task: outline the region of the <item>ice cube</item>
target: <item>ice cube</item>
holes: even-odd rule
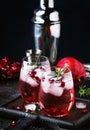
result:
[[[67,72],[69,73],[65,73],[64,78],[61,80],[65,82],[65,84],[64,88],[69,89],[73,88],[74,84],[73,85],[73,80],[71,72]]]
[[[50,83],[49,83],[47,78],[46,77],[44,81],[45,82],[41,81],[41,85],[44,92],[47,93],[48,93],[48,90],[50,86]]]
[[[54,95],[57,96],[61,96],[63,94],[64,88],[60,87],[61,83],[59,82],[57,83],[53,82],[55,83],[50,83],[48,79],[45,79],[43,84],[41,84],[42,88],[45,93],[49,93]]]
[[[27,113],[29,110],[34,111],[36,110],[36,105],[34,104],[27,104],[23,107],[25,107]]]
[[[37,87],[39,84],[31,77],[29,76],[31,75],[27,75],[26,80],[25,78],[26,83],[30,84],[32,87]]]
[[[57,83],[49,87],[49,93],[54,95],[57,96],[61,96],[63,94],[64,88],[60,87],[60,85],[57,85]]]

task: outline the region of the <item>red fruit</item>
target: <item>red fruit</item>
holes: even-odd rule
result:
[[[74,82],[74,85],[77,86],[78,86],[84,82],[86,78],[86,73],[83,63],[80,62],[80,61],[73,57],[66,57],[62,58],[57,64],[57,67],[62,67],[69,66],[70,70],[71,70]]]

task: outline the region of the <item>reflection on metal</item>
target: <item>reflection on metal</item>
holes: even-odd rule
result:
[[[59,15],[59,12],[54,9],[54,0],[41,0],[40,3],[40,9],[35,10],[34,12],[33,23],[34,23],[33,28],[33,32],[35,47],[35,49],[39,49],[42,50],[42,54],[48,57],[51,63],[51,65],[55,65],[57,61],[58,49],[59,40],[60,36],[61,26]]]

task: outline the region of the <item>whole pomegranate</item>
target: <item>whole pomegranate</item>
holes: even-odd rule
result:
[[[57,64],[57,67],[60,67],[69,66],[69,67],[71,70],[74,82],[74,86],[78,86],[84,82],[86,78],[86,73],[83,63],[82,63],[77,59],[73,57],[66,57],[62,58]]]

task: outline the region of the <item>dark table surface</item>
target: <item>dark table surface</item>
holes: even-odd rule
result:
[[[87,107],[87,112],[84,111],[80,109],[76,109],[75,104],[74,106],[70,113],[67,117],[59,118],[53,118],[45,116],[43,112],[41,111],[36,112],[34,113],[26,112],[23,106],[24,103],[19,93],[18,88],[18,79],[7,79],[9,80],[4,80],[0,81],[0,130],[27,130],[25,129],[30,130],[66,130],[90,130],[90,99],[86,97],[82,98],[79,97],[78,92],[78,87],[75,91],[75,103],[78,102],[82,102],[86,103]],[[89,88],[90,82],[89,78],[86,83],[88,86]],[[44,128],[41,126],[43,123]],[[65,129],[60,129],[61,127]],[[39,124],[39,128],[38,126]]]

